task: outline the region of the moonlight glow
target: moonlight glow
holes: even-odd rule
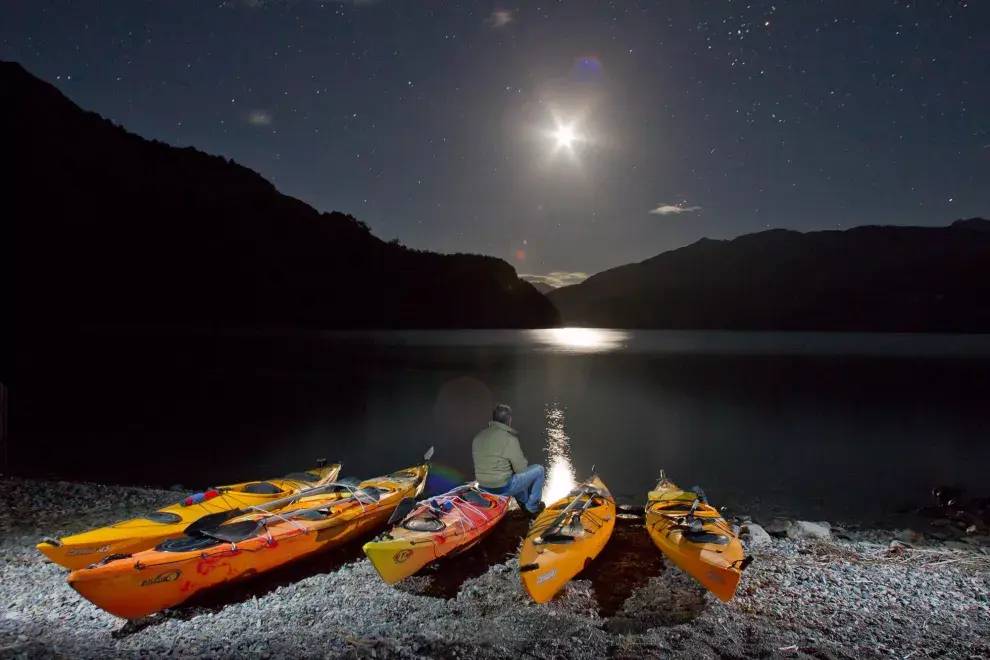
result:
[[[572,145],[576,138],[576,135],[573,128],[567,125],[562,125],[557,128],[554,134],[558,148],[571,148]]]

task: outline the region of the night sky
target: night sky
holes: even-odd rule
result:
[[[870,223],[937,225],[990,212],[990,1],[833,0],[792,2],[654,0],[493,2],[249,0],[5,0],[0,30],[0,58],[17,61],[80,104],[141,135],[235,159],[320,210],[350,212],[384,239],[396,238],[415,248],[495,254],[526,274],[558,273],[561,281],[641,259],[706,237],[723,239],[771,227],[811,230]]]

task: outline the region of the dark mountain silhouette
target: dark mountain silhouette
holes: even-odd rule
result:
[[[16,63],[0,62],[0,138],[5,174],[2,213],[17,241],[14,275],[18,285],[19,322],[27,324],[180,325],[357,328],[546,327],[559,322],[555,308],[505,261],[487,256],[463,254],[443,255],[410,249],[374,237],[365,224],[342,212],[321,213],[300,201],[284,195],[255,172],[224,158],[144,139],[91,112],[83,111],[53,86],[34,77]]]
[[[775,229],[727,240],[705,239],[644,261],[601,272],[576,285],[560,288],[547,295],[560,311],[565,324],[598,327],[696,329],[927,332],[990,332],[990,307],[987,303],[987,287],[990,282],[990,220],[976,218],[941,227],[863,226],[843,231],[802,232]]]
[[[539,292],[545,295],[555,290],[555,287],[552,286],[543,282],[530,282]]]

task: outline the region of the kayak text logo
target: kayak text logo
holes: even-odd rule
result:
[[[412,553],[411,549],[404,549],[395,553],[392,560],[396,563],[402,563],[407,560]]]
[[[550,571],[546,573],[539,576],[537,580],[537,585],[540,585],[556,576],[556,567]]]
[[[708,570],[705,575],[710,579],[719,584],[726,584],[723,578],[720,574],[713,570]]]
[[[97,552],[106,552],[110,550],[112,546],[110,545],[105,545],[98,548],[73,548],[67,551],[67,556],[77,556],[91,554]]]
[[[175,581],[178,579],[181,574],[181,570],[172,570],[161,573],[152,579],[142,581],[139,586],[143,587],[163,583]]]

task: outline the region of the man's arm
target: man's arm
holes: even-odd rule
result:
[[[528,466],[528,462],[522,452],[517,437],[510,434],[503,452],[503,457],[510,461],[514,473],[519,474],[526,470]]]

